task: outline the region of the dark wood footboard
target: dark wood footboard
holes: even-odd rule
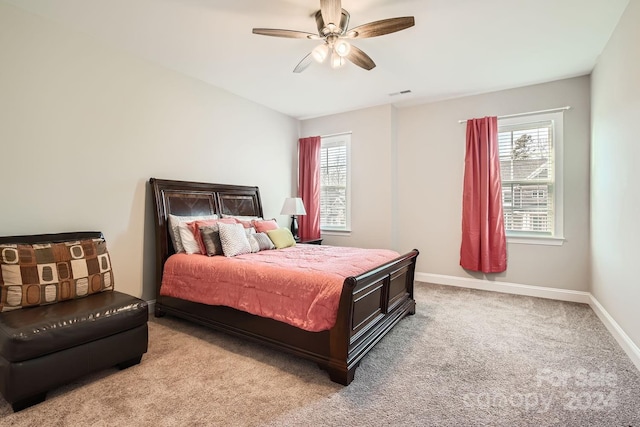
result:
[[[393,260],[355,277],[350,277],[345,280],[340,300],[336,323],[329,331],[309,332],[276,320],[265,318],[224,306],[211,306],[160,295],[160,288],[164,263],[174,251],[167,230],[167,219],[169,214],[192,216],[217,213],[263,216],[258,187],[253,187],[160,180],[152,178],[150,182],[154,194],[157,259],[157,296],[155,310],[156,317],[169,314],[267,345],[313,361],[328,372],[333,381],[347,385],[354,379],[355,371],[362,358],[405,316],[415,313],[415,302],[413,296],[414,273],[418,250],[413,250]]]
[[[345,281],[341,297],[336,325],[331,329],[330,356],[329,362],[323,366],[329,373],[333,381],[347,385],[353,380],[355,371],[360,361],[375,344],[400,320],[407,315],[415,313],[415,302],[413,298],[413,289],[415,266],[418,251],[414,250],[391,262],[356,277],[349,277]]]

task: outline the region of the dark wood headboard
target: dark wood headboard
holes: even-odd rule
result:
[[[156,288],[158,293],[162,277],[163,265],[167,258],[175,252],[168,231],[168,215],[193,216],[215,214],[222,215],[263,216],[262,205],[258,186],[245,186],[166,180],[151,178],[150,183],[153,192],[156,246]]]

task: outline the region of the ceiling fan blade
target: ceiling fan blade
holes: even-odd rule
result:
[[[261,35],[277,37],[292,38],[318,39],[321,38],[316,34],[292,30],[277,29],[259,28],[253,28],[253,34],[257,34]]]
[[[309,53],[300,61],[294,69],[293,72],[296,73],[300,73],[306,69],[313,61],[313,57],[312,57],[311,53]]]
[[[325,25],[334,24],[339,29],[341,19],[342,11],[341,4],[341,0],[320,0],[321,8],[321,14]]]
[[[372,59],[364,52],[360,49],[355,46],[351,45],[350,51],[346,58],[356,65],[366,70],[372,70],[376,65]]]
[[[346,37],[353,38],[367,38],[379,36],[403,30],[415,25],[415,18],[411,16],[409,17],[402,17],[386,19],[369,23],[353,28],[347,32]]]

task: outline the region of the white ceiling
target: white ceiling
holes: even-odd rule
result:
[[[629,0],[342,0],[342,7],[351,13],[350,28],[372,21],[399,16],[415,16],[416,26],[391,35],[353,41],[377,63],[376,68],[368,72],[351,64],[335,71],[326,64],[313,64],[301,74],[293,74],[292,69],[320,41],[269,37],[251,34],[253,26],[316,32],[313,14],[320,8],[318,0],[5,0],[9,3],[90,35],[116,47],[214,85],[296,118],[307,118],[382,104],[407,105],[545,82],[590,73]],[[408,95],[388,95],[404,90],[412,90]]]

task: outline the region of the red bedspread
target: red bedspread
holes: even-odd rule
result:
[[[343,282],[346,277],[355,276],[398,257],[399,253],[389,250],[307,245],[303,244],[284,249],[263,251],[234,257],[175,254],[171,256],[165,264],[160,294],[210,305],[223,305],[284,322],[308,331],[320,331],[330,329],[335,323]]]

